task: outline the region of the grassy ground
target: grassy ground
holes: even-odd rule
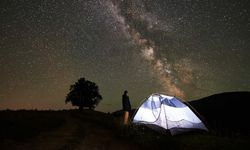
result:
[[[42,111],[15,111],[17,112],[9,111],[4,111],[0,112],[0,122],[1,120],[0,127],[0,139],[8,139],[23,140],[29,138],[31,138],[38,135],[42,132],[48,131],[58,127],[65,123],[65,117],[62,113],[58,112]]]
[[[175,136],[171,136],[170,134],[159,134],[147,128],[133,125],[123,126],[121,123],[121,119],[104,113],[86,110],[82,112],[74,111],[0,111],[0,150],[9,149],[19,149],[17,150],[26,149],[55,149],[59,150],[74,149],[78,150],[85,149],[164,149],[174,150],[185,149],[189,150],[198,149],[206,150],[215,149],[250,149],[249,143],[250,137],[246,135],[242,136],[238,135],[230,134],[230,136],[218,134],[214,131],[207,133],[201,133],[193,132]]]

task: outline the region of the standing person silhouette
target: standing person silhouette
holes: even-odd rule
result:
[[[128,94],[127,96],[128,91],[126,90],[125,90],[123,95],[122,96],[122,103],[124,114],[123,122],[125,126],[126,125],[128,124],[129,113],[131,110],[131,106],[129,98]]]

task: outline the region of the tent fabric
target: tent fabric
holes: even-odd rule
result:
[[[162,127],[162,128],[170,130],[171,134],[173,135],[186,131],[194,129],[198,129],[207,130],[207,129],[200,119],[195,115],[189,107],[176,98],[172,96],[169,96],[161,94],[153,94],[147,98],[138,109],[133,119],[134,124],[135,123],[149,125],[154,125]]]

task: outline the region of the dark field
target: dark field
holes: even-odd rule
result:
[[[131,125],[124,127],[121,123],[121,118],[113,116],[109,114],[86,110],[79,112],[77,110],[59,111],[28,111],[0,111],[0,150],[13,149],[19,150],[36,149],[44,149],[48,150],[57,149],[59,150],[74,149],[78,150],[83,149],[159,149],[175,149],[173,150],[185,149],[189,150],[198,149],[208,150],[215,149],[250,149],[249,140],[250,142],[250,136],[247,134],[240,134],[237,132],[228,134],[230,131],[224,134],[214,129],[209,132],[191,132],[180,135],[174,136],[167,134],[159,134],[147,128]]]
[[[39,135],[39,134],[43,132],[47,132],[57,128],[61,126],[65,123],[65,113],[61,112],[40,111],[1,111],[0,114],[1,123],[0,126],[0,139],[13,139],[19,141],[21,141],[25,139],[32,138]]]

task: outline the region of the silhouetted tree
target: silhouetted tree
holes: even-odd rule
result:
[[[102,99],[102,97],[99,93],[99,89],[96,83],[86,80],[84,79],[86,78],[81,78],[74,84],[70,86],[70,91],[67,95],[66,98],[65,103],[71,102],[73,106],[79,106],[80,111],[81,110],[85,107],[87,107],[90,109],[94,109]]]

